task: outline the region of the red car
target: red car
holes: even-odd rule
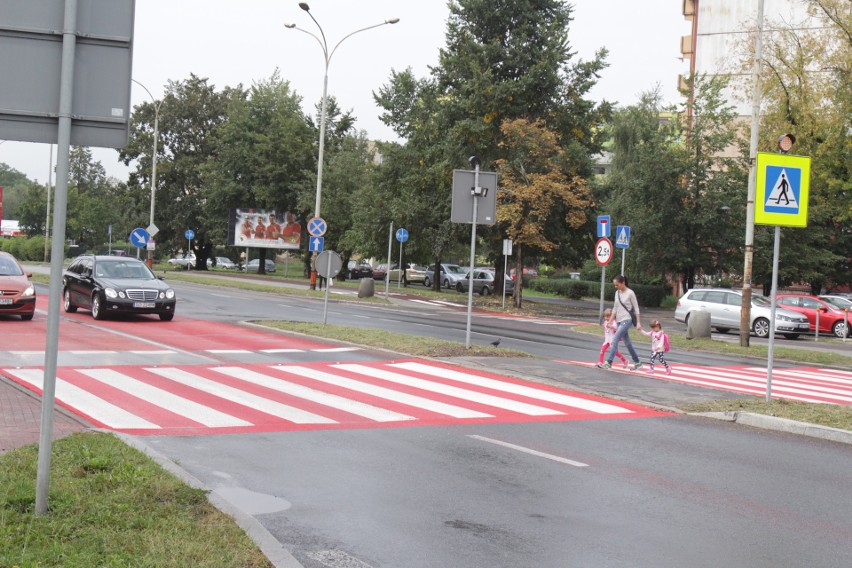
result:
[[[0,315],[19,315],[23,321],[33,320],[36,301],[35,288],[28,278],[33,275],[24,271],[13,255],[0,251]]]
[[[777,299],[777,304],[785,309],[801,313],[807,317],[812,331],[816,331],[816,318],[819,311],[819,333],[830,333],[839,338],[843,338],[847,333],[846,313],[835,306],[817,297],[813,296],[790,294],[778,294]]]

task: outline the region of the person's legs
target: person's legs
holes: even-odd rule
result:
[[[628,320],[620,325],[616,336],[622,332],[622,327],[624,328],[624,332],[622,336],[622,339],[634,363],[640,363],[639,357],[636,352],[629,335],[629,331],[632,326],[631,322]],[[615,341],[612,342],[615,344]]]
[[[632,323],[628,320],[618,324],[617,330],[612,340],[610,349],[607,355],[607,361],[610,365],[615,358],[615,354],[618,350],[618,344],[621,339],[629,339],[627,333]],[[634,355],[634,359],[636,359],[634,351],[631,344],[630,350]]]
[[[604,343],[600,351],[598,364],[599,363],[603,363],[604,361],[604,357],[607,351],[610,347],[610,343]]]

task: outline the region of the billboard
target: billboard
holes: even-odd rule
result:
[[[249,209],[233,209],[230,214],[229,225],[229,241],[232,246],[297,250],[301,248],[301,225],[298,221],[296,215],[289,211],[280,214],[275,210]]]

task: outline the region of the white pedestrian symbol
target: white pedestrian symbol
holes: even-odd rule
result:
[[[765,205],[768,206],[798,210],[798,204],[790,183],[786,170],[782,169],[779,176],[767,198]]]
[[[627,232],[623,227],[619,234],[618,238],[617,243],[621,245],[628,245],[628,241]]]

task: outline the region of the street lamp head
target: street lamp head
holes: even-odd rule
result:
[[[723,205],[718,208],[718,209],[721,213],[726,214],[730,211],[731,208],[730,207],[726,205]]]
[[[305,11],[310,11],[310,8],[307,2],[301,2],[298,4],[301,9]]]
[[[285,28],[292,29],[296,27],[296,24],[291,22],[285,22],[284,25]]]
[[[386,25],[387,24],[395,24],[399,22],[401,20],[398,18],[392,18],[385,20]]]

